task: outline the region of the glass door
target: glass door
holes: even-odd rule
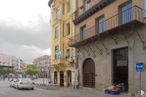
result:
[[[123,6],[120,7],[120,13],[121,17],[120,15],[121,19],[119,20],[121,20],[121,24],[124,24],[130,22],[133,18],[132,10],[133,10],[132,6],[132,2],[128,2],[128,3],[123,5]]]

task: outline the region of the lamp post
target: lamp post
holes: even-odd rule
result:
[[[43,68],[41,69],[42,73],[43,77],[42,75],[43,79],[43,86],[45,82],[44,75],[44,69]]]

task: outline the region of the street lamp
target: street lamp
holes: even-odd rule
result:
[[[42,73],[43,77],[42,75],[43,79],[43,86],[45,82],[44,75],[44,69],[43,68],[41,69]]]

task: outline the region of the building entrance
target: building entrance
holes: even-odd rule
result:
[[[63,87],[64,85],[64,72],[62,71],[60,71],[60,86]]]
[[[86,59],[83,65],[83,85],[84,87],[95,88],[95,64],[93,60],[91,59]]]
[[[121,48],[119,49],[113,50],[113,84],[119,84],[123,83],[125,88],[124,91],[128,91],[128,48]]]

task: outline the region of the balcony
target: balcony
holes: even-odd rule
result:
[[[75,13],[75,17],[74,24],[76,25],[84,20],[95,13],[103,8],[108,5],[115,1],[116,0],[100,0],[102,1],[95,0],[91,1],[93,0],[89,0],[88,2],[88,6],[87,4],[86,7],[84,5],[77,9]]]
[[[141,25],[144,25],[144,19],[143,15],[144,11],[143,9],[137,6],[134,6],[130,8],[107,19],[103,21],[97,25],[96,25],[92,27],[87,29],[81,33],[82,32],[76,32],[77,34],[71,38],[73,40],[69,41],[69,45],[72,47],[78,47],[84,45],[93,41],[99,40],[108,36],[123,32],[127,31],[128,30],[132,27],[137,27]],[[100,25],[101,28],[99,30],[99,25]]]

